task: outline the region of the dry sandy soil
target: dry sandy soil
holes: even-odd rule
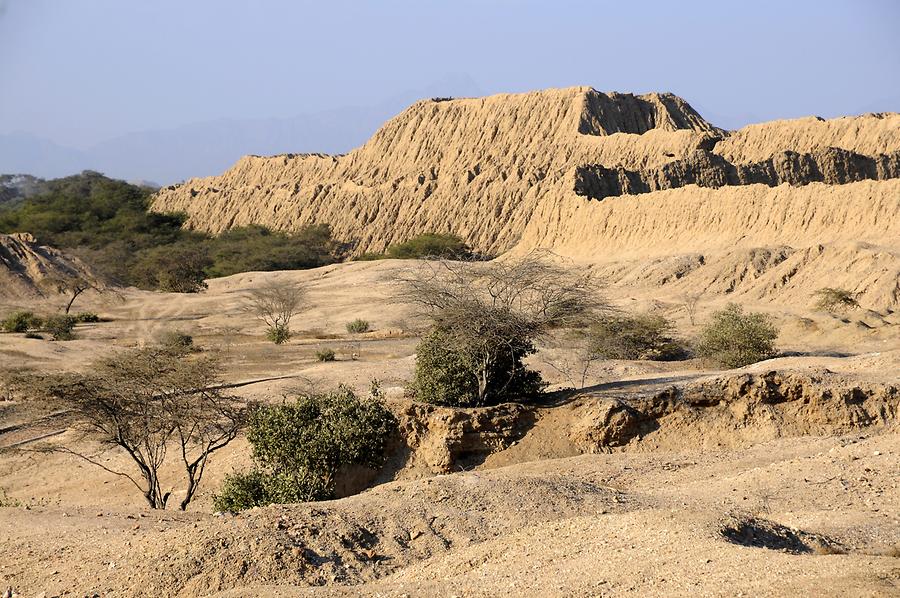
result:
[[[457,410],[415,404],[402,397],[423,323],[396,299],[398,271],[414,263],[391,261],[346,263],[303,272],[248,273],[217,280],[197,296],[126,291],[81,297],[78,309],[95,309],[109,321],[77,327],[78,340],[60,343],[0,334],[0,367],[74,370],[115,349],[152,342],[162,331],[178,327],[225,357],[227,379],[243,397],[272,401],[299,391],[349,384],[364,392],[374,377],[381,381],[402,428],[384,470],[349,476],[337,501],[256,509],[237,516],[213,515],[211,495],[226,474],[249,465],[249,448],[241,438],[216,455],[189,512],[148,512],[128,482],[65,455],[33,452],[41,444],[100,450],[69,432],[65,415],[21,399],[0,400],[0,486],[5,492],[0,509],[0,584],[18,595],[189,596],[797,596],[900,596],[900,114],[872,114],[826,120],[813,117],[753,125],[732,133],[717,129],[676,96],[604,93],[583,87],[483,98],[418,102],[383,126],[367,143],[344,156],[294,155],[243,158],[224,174],[161,189],[152,208],[187,212],[190,226],[213,233],[250,222],[285,230],[324,222],[355,252],[376,251],[424,232],[453,232],[485,255],[550,250],[573,267],[589,268],[604,282],[606,298],[618,308],[664,314],[687,339],[710,314],[730,300],[772,315],[779,327],[781,356],[738,371],[710,371],[697,362],[599,362],[579,392],[555,392],[543,404]],[[272,279],[301,280],[309,289],[310,306],[293,322],[299,334],[282,348],[263,341],[261,326],[242,312],[248,289]],[[0,314],[18,305],[50,310],[35,293],[40,278],[52,273],[52,251],[0,238]],[[530,359],[557,391],[571,385],[572,349],[549,343]],[[838,317],[813,310],[814,291],[828,285],[856,292],[861,307]],[[374,332],[348,336],[344,323],[359,317],[374,324]],[[336,349],[338,361],[317,364],[313,353],[324,346]],[[124,456],[108,451],[98,455],[110,468],[128,466]],[[695,325],[684,308],[690,296],[699,296]]]
[[[211,496],[224,474],[249,464],[247,442],[238,440],[215,458],[200,494],[187,513],[147,511],[129,483],[69,456],[27,451],[42,443],[77,443],[82,451],[94,448],[66,431],[66,419],[29,402],[0,401],[0,446],[21,449],[0,451],[0,485],[7,493],[0,514],[0,583],[19,595],[230,596],[760,595],[900,596],[900,436],[898,432],[900,341],[895,314],[883,313],[868,326],[858,325],[871,316],[860,310],[843,320],[798,305],[750,304],[774,315],[782,329],[779,345],[786,355],[733,373],[709,371],[697,363],[603,362],[593,371],[583,392],[555,394],[544,405],[455,410],[415,405],[402,398],[402,386],[411,375],[420,321],[395,298],[397,273],[412,262],[386,261],[343,264],[303,272],[251,273],[211,281],[209,290],[194,296],[130,291],[86,297],[81,307],[95,309],[111,321],[79,326],[77,341],[56,343],[0,334],[3,366],[75,370],[115,348],[151,342],[162,330],[178,328],[194,335],[198,344],[225,352],[228,381],[246,383],[234,390],[247,397],[273,401],[298,389],[329,388],[342,381],[366,390],[372,377],[382,380],[404,432],[405,450],[397,451],[370,491],[325,503],[275,506],[232,516],[211,513]],[[247,289],[267,279],[296,279],[310,287],[310,306],[295,322],[301,333],[283,348],[265,343],[260,325],[242,313]],[[654,284],[609,285],[606,296],[617,306],[665,312],[687,338],[696,332],[676,298],[662,302]],[[569,384],[557,371],[569,357],[562,348],[544,348],[532,361],[558,388]],[[374,332],[348,336],[343,325],[358,316],[372,321]],[[725,295],[701,299],[698,322],[726,301]],[[320,364],[312,356],[322,345],[336,348],[338,362]],[[101,453],[109,466],[128,466],[121,454]]]

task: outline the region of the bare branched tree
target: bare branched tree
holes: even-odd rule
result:
[[[165,509],[172,491],[164,486],[160,473],[170,450],[175,448],[182,463],[186,483],[184,496],[179,505],[182,511],[191,502],[202,479],[210,455],[222,448],[235,438],[245,423],[246,405],[238,399],[223,393],[219,375],[221,368],[216,359],[156,348],[146,348],[127,351],[94,364],[90,374],[67,374],[19,379],[13,383],[24,391],[43,395],[71,412],[84,436],[123,450],[135,465],[138,474],[113,469],[93,456],[74,448],[49,446],[46,450],[67,453],[81,458],[111,473],[128,479],[138,488],[152,509]]]
[[[604,359],[589,335],[583,330],[570,331],[561,337],[554,335],[544,340],[544,347],[558,350],[548,355],[544,355],[542,362],[557,372],[574,388],[580,390],[586,387],[588,379],[595,370],[595,365]]]
[[[687,293],[682,296],[682,304],[689,318],[691,325],[695,325],[697,308],[699,304],[702,294],[700,293]]]
[[[297,283],[285,282],[272,282],[250,291],[250,312],[267,326],[267,337],[278,345],[285,342],[291,337],[290,322],[293,316],[302,311],[306,296],[305,289]]]
[[[54,292],[68,296],[68,301],[64,310],[64,313],[68,314],[76,299],[83,293],[88,290],[93,289],[99,290],[101,287],[84,276],[66,276],[48,277],[42,281],[41,286]]]
[[[518,372],[505,372],[506,380],[496,380],[498,363],[505,359],[515,367],[519,359],[507,359],[513,355],[521,355],[524,348],[552,328],[576,325],[601,305],[591,274],[556,264],[553,255],[542,252],[532,252],[524,256],[486,263],[443,260],[424,261],[401,276],[401,300],[419,306],[432,320],[434,327],[440,330],[455,350],[466,355],[477,379],[478,404],[486,404],[490,388],[499,394]]]

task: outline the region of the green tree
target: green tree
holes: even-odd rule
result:
[[[206,288],[206,270],[212,263],[205,245],[180,242],[170,245],[156,247],[143,252],[133,267],[131,275],[139,286],[170,292],[191,293],[198,292]]]

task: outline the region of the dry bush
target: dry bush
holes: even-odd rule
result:
[[[335,361],[336,357],[335,351],[330,348],[323,348],[316,351],[315,357],[318,362],[330,362]]]
[[[689,318],[690,323],[692,326],[696,324],[696,315],[698,306],[703,294],[699,293],[687,293],[682,296],[682,304]]]
[[[178,354],[186,354],[197,350],[192,336],[181,330],[164,330],[158,337],[157,344],[163,349]]]
[[[303,309],[306,296],[305,289],[297,283],[285,282],[271,282],[250,291],[250,312],[267,326],[267,338],[276,344],[281,344],[287,341],[291,337],[290,323],[292,318]]]
[[[432,322],[432,329],[417,351],[416,379],[413,387],[419,399],[444,404],[467,405],[484,405],[531,397],[540,391],[540,376],[525,369],[522,359],[534,351],[533,342],[554,328],[579,325],[600,305],[591,274],[567,269],[554,262],[551,255],[534,251],[523,257],[487,263],[441,260],[424,262],[402,276],[401,300],[419,306]]]
[[[67,447],[49,447],[45,450],[62,452],[79,457],[108,472],[128,479],[140,490],[149,506],[154,509],[165,509],[172,490],[166,490],[159,474],[172,447],[182,462],[186,484],[180,507],[183,511],[192,499],[202,479],[209,456],[232,441],[244,425],[246,407],[241,401],[223,392],[220,378],[221,366],[214,357],[195,357],[154,347],[126,351],[94,363],[87,374],[70,373],[55,375],[18,377],[8,383],[24,394],[34,394],[51,401],[72,413],[84,437],[123,450],[130,458],[136,471],[131,472],[114,470],[98,458]]]
[[[859,304],[857,298],[859,293],[854,293],[848,290],[839,288],[825,287],[816,291],[814,295],[818,298],[815,305],[816,309],[833,314],[859,308]]]
[[[595,365],[604,359],[594,349],[592,343],[584,329],[561,331],[557,334],[549,335],[542,340],[542,347],[552,351],[552,356],[545,353],[541,362],[554,370],[568,382],[570,388],[577,389],[585,388],[588,379],[595,370]]]
[[[587,332],[591,352],[600,358],[607,359],[668,361],[681,359],[687,356],[688,351],[682,343],[674,339],[672,335],[673,328],[670,322],[662,316],[651,314],[636,314],[634,315],[612,315],[599,319],[590,326]]]

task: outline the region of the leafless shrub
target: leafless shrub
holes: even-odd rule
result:
[[[595,346],[588,334],[583,330],[568,330],[564,335],[554,335],[544,339],[543,344],[545,348],[558,350],[551,356],[545,355],[542,362],[562,376],[571,388],[580,390],[586,387],[588,378],[594,370],[596,364],[604,359],[596,350]]]
[[[186,481],[184,497],[179,506],[183,511],[193,498],[202,479],[209,456],[235,438],[245,422],[246,406],[236,398],[225,394],[219,378],[221,367],[213,356],[198,357],[157,348],[145,348],[126,351],[95,363],[88,374],[33,375],[10,381],[20,391],[37,395],[55,402],[72,413],[85,437],[122,450],[130,457],[138,473],[116,470],[102,462],[96,457],[69,447],[48,446],[45,450],[67,453],[81,458],[111,473],[128,479],[138,488],[151,508],[164,510],[172,491],[165,489],[159,474],[169,452],[174,446],[183,465]]]
[[[689,318],[689,320],[692,326],[696,324],[696,316],[697,310],[702,294],[700,293],[687,293],[682,296],[682,305],[686,312]]]
[[[297,283],[283,282],[272,282],[250,291],[250,312],[267,326],[267,338],[278,345],[285,342],[291,337],[290,324],[291,318],[303,309],[306,295],[305,289]]]

